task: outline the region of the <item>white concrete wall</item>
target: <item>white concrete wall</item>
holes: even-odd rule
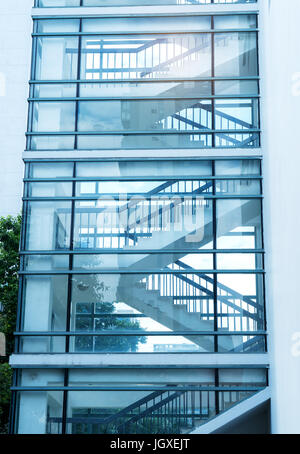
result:
[[[27,112],[28,82],[30,75],[32,22],[30,13],[34,0],[11,0],[0,2],[0,216],[15,215],[21,212],[22,181],[23,173],[22,153],[25,147],[25,135],[27,120]]]
[[[264,130],[263,143],[265,155],[264,167],[265,203],[264,214],[266,249],[268,328],[270,335],[270,355],[271,359],[270,382],[272,394],[271,406],[272,410],[272,433],[300,433],[300,321],[299,280],[300,258],[299,236],[300,218],[299,190],[300,180],[300,47],[299,31],[300,15],[300,0],[261,0],[264,11],[264,17],[262,28],[264,39],[262,54],[263,90],[266,98],[263,107],[263,126]]]

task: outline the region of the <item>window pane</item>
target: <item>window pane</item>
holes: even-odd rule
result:
[[[57,136],[53,135],[49,136],[45,135],[46,136],[31,136],[29,140],[27,149],[32,151],[47,150],[69,150],[74,149],[75,144],[75,140],[74,136],[65,135]]]
[[[242,200],[217,200],[217,247],[220,248],[238,249],[242,248],[249,249],[262,247],[261,230],[261,201],[253,199],[251,200],[244,199]]]
[[[40,182],[38,183],[32,183],[26,184],[27,188],[27,193],[28,197],[72,197],[72,183],[61,182],[57,183],[49,182]]]
[[[50,80],[77,79],[78,42],[78,37],[37,37],[36,65],[35,80]]]
[[[37,20],[38,27],[37,28],[37,32],[40,33],[52,33],[65,32],[63,33],[79,32],[79,20],[77,19],[53,19],[49,20]]]
[[[230,15],[214,16],[214,23],[215,29],[238,29],[257,28],[257,15],[249,15],[241,14],[239,15]]]
[[[48,162],[44,163],[38,162],[39,163],[30,163],[30,178],[52,178],[69,177],[73,177],[73,163],[57,163]]]
[[[124,130],[129,131],[169,130],[192,130],[211,129],[212,122],[211,117],[211,101],[185,100],[128,100],[124,101],[103,101],[79,102],[79,116],[78,131],[120,131]]]
[[[211,82],[201,82],[197,81],[183,82],[140,82],[130,83],[125,81],[122,83],[90,83],[80,84],[80,97],[106,97],[111,98],[120,96],[127,97],[155,97],[159,98],[180,97],[198,97],[202,95],[210,96],[212,91]]]
[[[248,176],[255,175],[259,176],[261,174],[260,167],[260,160],[252,159],[254,160],[248,159],[243,160],[217,160],[215,163],[215,170],[217,175],[243,175]]]
[[[81,177],[151,177],[161,175],[165,177],[182,176],[188,177],[193,175],[198,176],[207,176],[212,175],[212,162],[208,160],[196,160],[192,161],[186,160],[158,160],[148,160],[142,161],[138,160],[130,161],[121,161],[109,162],[105,161],[99,162],[78,162],[76,165],[77,176]]]
[[[143,18],[139,17],[113,18],[83,19],[82,30],[84,32],[111,32],[112,30],[116,30],[120,33],[125,32],[139,32],[150,31],[157,32],[166,31],[170,32],[187,31],[187,30],[196,32],[204,30],[210,30],[211,26],[211,20],[210,16],[183,16],[179,17],[173,16],[165,16],[163,17],[151,17],[150,22],[148,17]]]
[[[257,37],[256,33],[243,32],[235,33],[217,34],[215,40],[215,76],[236,76],[241,77],[252,76],[256,76],[258,71],[257,64]]]
[[[24,279],[24,303],[23,326],[23,331],[66,331],[67,302],[68,280],[67,276],[61,275],[55,276],[26,276]],[[37,341],[43,351],[47,351],[47,346],[51,341],[56,342],[57,338],[49,339],[45,337]],[[30,345],[34,338],[30,341],[25,338],[24,344],[30,352]],[[48,257],[48,269],[50,269],[52,259]]]
[[[204,148],[208,148],[212,146],[212,136],[208,134],[186,133],[181,134],[150,134],[114,135],[90,135],[78,136],[78,149],[82,150],[115,149],[168,149],[195,148],[199,149]],[[228,146],[235,147],[239,144],[241,147],[246,138],[249,144],[249,137],[245,138],[244,135],[239,139],[229,137],[230,142]]]
[[[27,233],[27,239],[26,246],[28,250],[43,250],[62,249],[69,248],[70,244],[71,202],[52,202],[28,202],[28,207],[26,223]]]
[[[126,36],[122,37],[83,37],[82,44],[81,79],[137,79],[148,78],[161,79],[171,77],[206,77],[211,75],[211,34],[202,34],[200,35],[165,36],[144,36],[130,37]]]
[[[55,132],[74,131],[75,127],[75,102],[33,102],[33,114],[32,131],[37,132]]]
[[[258,85],[258,81],[254,80],[231,80],[229,81],[215,81],[215,94],[218,95],[254,95],[259,93]]]
[[[74,247],[79,249],[94,248],[133,248],[152,249],[196,248],[209,243],[212,238],[212,201],[196,197],[178,198],[171,198],[161,200],[119,200],[100,200],[96,202],[77,202],[75,208]],[[153,238],[158,238],[156,242]]]
[[[72,97],[76,97],[76,85],[74,84],[34,84],[34,95],[32,95],[36,98],[57,98]]]
[[[61,434],[62,432],[63,395],[62,391],[26,391],[17,393],[18,410],[17,433],[20,434]],[[54,420],[59,422],[52,424]]]

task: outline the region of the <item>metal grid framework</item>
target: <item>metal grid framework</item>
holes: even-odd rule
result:
[[[261,217],[261,171],[254,175],[216,175],[215,166],[216,161],[207,161],[211,167],[211,175],[172,178],[161,175],[153,177],[79,177],[75,168],[81,161],[68,161],[68,165],[73,166],[72,176],[60,178],[33,178],[31,170],[33,163],[26,166],[25,190],[21,252],[21,284],[17,338],[17,350],[22,352],[24,339],[40,338],[65,340],[64,352],[79,351],[74,345],[81,338],[93,343],[97,342],[97,338],[110,339],[112,343],[107,351],[113,352],[114,339],[130,336],[136,340],[144,336],[170,336],[170,341],[176,336],[197,336],[209,340],[210,344],[207,351],[224,351],[219,345],[226,338],[241,340],[237,348],[231,347],[231,352],[266,351],[266,326],[264,302],[264,260],[263,235],[261,230],[240,234],[253,236],[253,248],[220,248],[217,242],[217,201],[232,201],[257,205],[257,215]],[[120,279],[119,284],[127,279],[132,279],[131,286],[144,282],[150,295],[155,290],[161,290],[161,296],[173,298],[173,304],[184,304],[189,312],[203,313],[199,316],[214,323],[209,329],[197,327],[185,329],[181,326],[171,330],[143,329],[136,330],[129,327],[111,331],[80,327],[76,330],[71,323],[71,317],[74,286],[74,279],[95,279],[100,276],[105,280],[114,275]],[[209,207],[211,222],[207,239],[190,247],[175,247],[168,249],[153,247],[152,236],[156,229],[162,232],[165,227],[163,213],[170,214],[170,207],[155,208],[153,214],[140,217],[134,221],[139,228],[127,232],[111,229],[109,233],[95,229],[93,224],[86,230],[86,224],[81,224],[81,215],[94,212],[101,216],[102,208],[98,206],[99,201],[116,200],[119,194],[98,194],[78,195],[78,186],[85,183],[97,185],[103,183],[127,184],[138,183],[158,185],[160,193],[143,193],[143,202],[149,210],[149,199],[154,197],[156,203],[166,199],[168,204],[171,197],[177,197],[179,207],[186,196],[197,202],[198,193],[185,192],[165,193],[165,187],[176,187],[180,184],[186,184],[187,180],[196,182],[201,180],[201,203]],[[38,276],[52,278],[61,276],[65,281],[67,292],[65,329],[24,331],[24,311],[25,307],[24,292],[26,280]],[[69,242],[61,245],[56,242],[51,249],[37,250],[33,247],[28,248],[29,229],[32,203],[50,203],[68,202],[68,208],[63,210],[69,218],[67,225]],[[99,254],[103,257],[123,257],[133,263],[146,255],[154,262],[158,260],[159,266],[147,264],[141,267],[114,268],[102,266],[88,270],[75,265],[81,257],[92,263]],[[32,183],[37,188],[46,183],[50,185],[68,183],[72,189],[68,197],[30,197]],[[226,275],[238,280],[238,276],[246,275],[256,280],[256,295],[246,296],[220,282]],[[250,194],[217,193],[218,184],[228,187],[235,184],[248,185],[258,184],[259,192]],[[52,260],[56,257],[62,257],[65,263],[58,269],[29,269],[28,261],[43,258]],[[198,262],[205,256],[211,259],[209,269],[188,265],[184,260],[191,254]],[[109,319],[120,319],[141,320],[146,317],[142,309],[129,316],[123,313],[109,314]],[[239,257],[252,257],[255,263],[251,269],[240,268],[234,262],[237,253]],[[131,203],[133,212],[140,201],[141,193],[132,193],[121,200],[124,206]],[[217,259],[225,254],[234,266],[222,268]],[[93,317],[103,321],[103,311],[99,311],[97,317],[89,312],[83,316],[90,324]],[[102,238],[118,240],[119,247],[102,243]],[[144,237],[148,238],[148,248],[137,247]],[[197,305],[202,300],[207,302],[206,309]],[[80,208],[80,204],[89,202],[89,208]],[[227,235],[236,235],[233,225]],[[82,352],[95,353],[98,349],[92,348]],[[235,320],[230,330],[228,323],[229,319]],[[255,159],[239,161],[258,163]],[[153,216],[158,220],[158,224],[152,224]],[[141,234],[141,224],[147,229]],[[156,314],[147,314],[150,319]],[[209,241],[212,246],[205,246]]]
[[[89,6],[112,6],[109,4],[113,3],[113,6],[136,6],[136,2],[133,0],[126,0],[125,4],[119,0],[112,2],[107,3],[107,0],[49,0],[35,0],[35,7],[57,7],[76,6],[80,7]],[[258,0],[141,0],[139,3],[144,6],[163,5],[193,5],[222,4],[245,4],[256,3]]]
[[[45,23],[45,19],[35,20],[31,85],[29,101],[29,117],[27,137],[27,150],[120,149],[187,148],[258,148],[260,144],[259,95],[259,73],[237,76],[217,76],[215,72],[215,49],[225,39],[248,39],[252,36],[256,36],[256,47],[252,49],[255,65],[258,69],[258,31],[256,14],[247,15],[255,22],[248,28],[238,28],[238,24],[231,29],[217,29],[214,24],[214,17],[225,17],[229,16],[205,16],[199,14],[199,18],[210,19],[211,28],[187,33],[182,30],[174,30],[167,32],[95,32],[82,31],[90,19],[74,19],[78,25],[78,32],[68,32],[40,32],[39,24]],[[69,79],[59,80],[41,80],[36,73],[39,39],[60,38],[75,38],[78,47],[72,50],[72,66],[77,67],[75,80],[73,71]],[[196,53],[204,46],[208,46],[211,57],[209,77],[168,77],[159,75],[167,69],[166,65],[181,65],[188,59],[199,58]],[[149,60],[146,52],[151,51],[156,60],[161,53],[158,46],[165,46],[175,52],[172,58],[155,66],[154,62],[146,69],[142,70],[136,62],[135,68],[128,69],[123,61],[134,56],[137,62],[138,55],[142,53],[145,60]],[[43,115],[43,109],[49,109],[50,115],[52,106],[59,107],[62,123],[68,124],[68,129],[64,131],[64,124],[51,131],[40,130],[39,115]],[[120,116],[119,122],[123,129],[112,128],[106,123],[99,127],[99,123],[103,122],[101,115],[98,124],[96,119],[100,112],[113,108],[113,113]],[[113,87],[117,94],[104,96],[83,96],[84,89],[89,92],[89,86],[95,88],[99,83],[98,92],[101,83],[107,87]],[[159,95],[146,97],[139,94],[143,83],[146,89],[165,86],[169,88],[172,83],[178,85],[178,95],[168,89],[164,92],[161,87]],[[63,92],[63,87],[72,86],[72,93],[66,97],[62,94],[46,97],[39,94],[47,86],[51,91],[51,86]],[[175,55],[182,44],[188,38],[196,41],[204,39],[205,43],[193,44],[194,48],[184,51],[182,46],[181,55]],[[104,50],[102,47],[109,38],[113,42],[122,41],[120,48]],[[222,84],[240,84],[240,88],[227,89],[225,95],[217,89]],[[83,42],[90,36],[100,43],[97,49],[89,49],[90,45]],[[132,38],[139,39],[140,43],[137,49],[130,49]],[[91,117],[90,128],[83,125],[91,110],[95,111]],[[124,82],[133,94],[121,95]],[[194,83],[195,87],[192,95],[184,88]],[[146,120],[138,127],[143,109]],[[56,18],[48,18],[49,24],[55,23]],[[139,83],[139,91],[135,96],[134,89]],[[114,62],[106,60],[110,56],[114,55]],[[128,129],[128,115],[132,125]],[[246,17],[235,14],[229,17]],[[194,96],[202,91],[203,95],[199,97]],[[68,118],[63,120],[68,109]],[[126,42],[128,49],[123,49]],[[242,84],[250,84],[248,88]],[[156,111],[161,113],[153,116]]]
[[[72,277],[78,275],[83,275],[82,271],[75,270],[74,263],[75,258],[79,256],[88,256],[93,254],[115,254],[122,255],[135,253],[120,248],[115,250],[109,249],[90,248],[86,249],[74,248],[74,233],[76,206],[77,202],[96,200],[96,196],[76,197],[76,185],[81,182],[92,181],[96,183],[102,181],[112,181],[113,179],[80,178],[76,173],[76,162],[87,161],[75,158],[73,165],[73,175],[68,178],[32,178],[30,171],[30,163],[39,162],[38,160],[25,158],[26,165],[22,231],[20,284],[16,341],[16,352],[21,352],[22,341],[28,337],[40,339],[49,336],[53,338],[60,337],[64,339],[64,352],[72,352],[72,337],[82,337],[91,336],[95,339],[104,335],[103,333],[88,331],[84,332],[72,331],[70,322],[72,299]],[[207,270],[199,269],[192,270],[202,274],[206,272],[212,275],[213,285],[212,297],[213,301],[213,328],[209,331],[175,331],[171,334],[207,336],[211,334],[213,348],[212,352],[219,352],[218,305],[218,275],[224,275],[234,273],[249,275],[257,274],[262,277],[262,285],[259,290],[263,303],[263,322],[260,330],[253,331],[228,331],[221,334],[226,337],[239,336],[260,339],[260,352],[267,352],[267,337],[264,300],[264,255],[263,232],[261,246],[254,249],[225,249],[217,248],[216,237],[217,224],[216,213],[216,204],[218,200],[251,199],[262,202],[262,175],[224,176],[216,176],[213,170],[212,175],[200,178],[211,185],[211,192],[205,193],[205,199],[213,204],[213,247],[206,251],[205,249],[197,251],[199,256],[208,252],[213,258],[213,267]],[[129,422],[122,419],[118,421],[120,433],[135,433],[137,423],[142,419],[135,414],[144,409],[143,405],[150,406],[152,410],[143,416],[143,423],[147,422],[149,417],[154,421],[167,420],[166,416],[175,418],[177,426],[173,431],[165,425],[163,433],[179,433],[182,424],[191,430],[195,423],[190,421],[195,419],[198,426],[200,419],[205,420],[220,413],[230,406],[235,404],[268,386],[268,377],[266,365],[262,367],[266,372],[266,379],[263,384],[251,386],[233,383],[228,386],[220,386],[219,375],[220,370],[217,366],[213,366],[215,377],[214,384],[206,387],[202,385],[190,387],[186,384],[180,383],[173,387],[168,384],[168,395],[164,394],[166,390],[164,386],[145,387],[145,390],[151,392],[150,398],[137,403],[125,409]],[[36,50],[37,40],[43,35],[38,33],[36,19],[33,36],[33,48],[32,71],[30,84],[27,151],[32,151],[32,137],[70,136],[74,141],[69,149],[80,149],[79,140],[80,136],[100,135],[92,131],[81,132],[77,130],[78,121],[79,103],[85,101],[105,100],[108,98],[81,97],[81,87],[96,83],[95,81],[83,79],[78,65],[76,78],[63,80],[39,80],[35,78],[36,58]],[[27,331],[23,330],[24,314],[24,280],[29,277],[38,275],[58,276],[65,275],[67,282],[67,303],[66,329],[58,331]],[[86,419],[87,415],[68,415],[68,400],[71,392],[104,391],[131,391],[142,390],[141,386],[120,387],[116,386],[85,387],[85,386],[70,387],[69,376],[71,369],[63,369],[63,386],[27,387],[21,385],[21,372],[16,369],[14,375],[12,408],[10,430],[16,434],[19,415],[19,401],[21,393],[31,392],[36,393],[53,390],[61,393],[63,405],[61,416],[47,419],[47,433],[77,433],[78,429],[84,433],[92,433],[95,428],[94,424],[103,424],[103,416],[96,415],[93,419]],[[68,201],[71,207],[70,238],[70,247],[64,250],[54,249],[29,251],[26,247],[26,240],[28,232],[27,218],[29,204],[35,201]],[[246,99],[257,102],[259,112],[259,74],[251,77],[216,77],[214,71],[214,53],[212,50],[211,67],[211,77],[197,79],[185,78],[158,80],[144,79],[140,82],[146,84],[154,82],[192,82],[210,83],[210,95],[201,96],[201,100],[211,102],[212,125],[209,131],[205,131],[206,136],[210,136],[209,148],[217,149],[218,145],[216,138],[225,131],[216,128],[214,111],[216,102],[228,99],[244,101]],[[75,102],[75,131],[71,133],[65,131],[59,134],[46,132],[33,133],[32,129],[33,119],[33,104],[40,101],[45,102]],[[71,183],[72,193],[67,198],[53,197],[48,198],[34,197],[30,195],[30,184],[45,183],[53,184],[61,181]],[[217,266],[218,254],[236,254],[255,254],[256,264],[255,270],[235,269],[220,270]],[[216,185],[221,180],[225,182],[259,180],[260,190],[259,194],[235,195],[227,195],[217,194]],[[66,256],[68,265],[64,270],[56,271],[31,271],[26,268],[26,259],[36,256],[44,256],[53,257]],[[233,94],[229,97],[217,94],[216,82],[237,81],[255,81],[257,89],[250,93],[239,95]],[[65,98],[61,96],[48,98],[37,96],[38,87],[48,85],[66,85],[74,84],[75,90],[75,95]],[[254,136],[253,149],[260,147],[260,125],[258,116],[257,127],[249,129],[249,133]],[[200,1],[196,4],[225,3],[232,4],[256,3],[256,0],[242,1],[229,0],[223,1],[212,0]],[[214,21],[211,15],[212,28],[210,32],[212,44],[219,33],[229,33],[233,30],[214,30]],[[82,38],[89,35],[82,32],[82,20],[80,20],[80,32],[75,34],[78,38],[78,54],[80,59]],[[191,415],[187,402],[200,400],[196,412],[194,403]],[[52,162],[51,153],[45,152],[45,157],[40,162]],[[117,80],[105,80],[106,84],[124,83],[123,79]],[[209,399],[213,402],[213,413],[207,412]],[[235,362],[233,354],[232,366],[226,366],[233,370],[239,367]],[[100,274],[111,273],[111,270],[102,270],[97,270],[94,274]],[[78,5],[73,4],[67,6],[86,6],[84,0],[78,0]],[[246,31],[256,35],[258,44],[258,28]],[[66,33],[52,33],[53,37],[73,35]],[[150,336],[158,333],[143,331],[138,334]],[[187,5],[192,4],[187,0],[178,0],[178,4]],[[149,254],[154,252],[150,249],[143,249],[138,252]],[[169,274],[175,275],[184,273],[173,269]],[[143,138],[149,134],[154,135],[156,131],[147,132],[143,131]],[[43,5],[37,0],[34,7],[42,7],[51,5]],[[155,254],[164,255],[164,250],[155,250]],[[137,80],[127,80],[126,83],[135,85]],[[176,249],[177,253],[184,253],[192,251]],[[126,336],[133,336],[137,333],[127,331]],[[113,131],[114,135],[122,135],[123,131]],[[113,422],[104,418],[108,427]],[[116,331],[113,335],[118,336],[125,333]],[[160,331],[159,335],[170,335],[169,331],[164,333]],[[233,156],[233,150],[228,150],[228,156]],[[257,369],[261,367],[253,365],[247,368]],[[161,132],[166,136],[173,133],[165,131]],[[237,134],[235,130],[230,131],[228,128],[227,133]],[[188,365],[184,368],[202,368]],[[120,96],[118,101],[129,100]],[[115,149],[135,148],[123,146]],[[200,148],[207,148],[202,145],[199,149],[199,157],[202,152]],[[144,364],[142,370],[152,366]],[[183,181],[187,178],[183,175],[179,180]],[[98,148],[107,149],[109,154],[109,146]],[[151,270],[156,274],[162,270]],[[174,4],[170,0],[163,3]],[[50,19],[54,20],[62,17],[58,16]],[[172,100],[183,98],[174,96]],[[251,149],[247,159],[251,159]],[[233,32],[246,32],[242,29]],[[119,417],[123,418],[125,414],[121,413]],[[173,144],[170,149],[177,148]],[[154,366],[157,370],[162,366]],[[156,3],[149,0],[148,4]],[[239,143],[238,148],[244,148]],[[166,181],[162,175],[161,180]],[[181,144],[180,149],[185,148]],[[61,150],[67,149],[61,146]],[[121,369],[121,365],[115,369]],[[136,134],[137,130],[131,133]],[[174,391],[174,396],[170,395]]]
[[[76,385],[70,376],[76,369],[57,369],[62,384],[35,386],[22,385],[23,370],[17,370],[14,376],[13,390],[13,409],[14,431],[17,432],[20,415],[20,408],[17,404],[26,393],[39,395],[55,393],[57,398],[61,401],[60,411],[52,415],[49,408],[47,416],[46,433],[50,434],[91,433],[142,433],[141,428],[149,423],[155,428],[151,433],[179,433],[183,427],[191,429],[197,425],[202,424],[212,417],[216,416],[232,406],[264,389],[268,384],[268,369],[262,367],[250,366],[238,369],[229,367],[204,368],[200,366],[186,367],[192,373],[208,373],[215,378],[206,382],[189,384],[180,383],[148,385],[135,383],[126,386],[102,385]],[[134,395],[140,393],[141,398],[130,404],[113,412],[109,411],[105,408],[99,408],[96,403],[101,392],[107,395],[111,392],[118,393],[130,392]],[[71,413],[70,406],[72,396],[78,392],[82,395],[95,393],[95,409],[91,407],[87,410],[74,409]],[[241,381],[224,382],[222,372],[233,373],[234,378],[236,372],[242,373],[243,377]],[[250,384],[247,375],[252,371],[258,375],[256,381]],[[114,371],[118,373],[134,371],[134,368],[118,368]],[[174,373],[182,373],[181,367],[173,367]],[[167,371],[160,367],[153,367],[163,373]],[[38,373],[43,373],[41,368]]]

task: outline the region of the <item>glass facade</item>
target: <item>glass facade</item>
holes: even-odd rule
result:
[[[259,159],[241,159],[237,160],[216,160],[174,161],[170,160],[71,162],[54,163],[34,162],[27,165],[24,198],[24,228],[26,232],[22,246],[22,313],[19,329],[19,351],[28,353],[87,352],[265,352],[265,318],[263,284],[263,247],[261,211],[261,172]],[[43,303],[36,297],[43,292]]]
[[[180,5],[192,5],[215,4],[235,4],[239,3],[243,4],[248,3],[256,3],[257,0],[139,0],[138,2],[134,0],[124,0],[126,1],[118,0],[35,0],[35,7],[62,7],[95,6],[143,6]]]
[[[14,375],[11,431],[15,433],[66,434],[163,434],[187,433],[268,386],[267,366],[237,364],[235,358],[260,355],[267,351],[267,339],[264,282],[264,246],[262,212],[262,167],[258,149],[260,145],[260,90],[258,56],[258,21],[256,13],[189,13],[187,8],[184,14],[156,15],[146,14],[34,19],[33,44],[24,186],[19,306],[16,334],[16,354],[23,358],[44,358],[41,364],[17,368]],[[37,0],[36,7],[93,6],[137,6],[135,1],[73,0]],[[213,3],[255,3],[251,1],[143,0],[137,5],[193,5]],[[201,359],[210,354],[233,358],[230,364],[203,365]],[[65,359],[54,366],[56,357]]]
[[[206,422],[210,418],[251,396],[265,387],[267,383],[266,370],[261,368],[249,369],[209,369],[193,368],[163,369],[151,368],[138,371],[138,383],[136,369],[125,368],[113,370],[103,369],[24,369],[17,374],[15,390],[19,410],[15,416],[15,429],[17,433],[65,434],[168,434],[185,433]]]
[[[32,74],[27,148],[34,151],[47,150],[151,149],[202,148],[254,148],[259,146],[260,140],[258,59],[257,50],[257,16],[253,14],[235,15],[217,16],[179,16],[145,18],[136,17],[39,20],[35,21],[34,46],[34,65]]]

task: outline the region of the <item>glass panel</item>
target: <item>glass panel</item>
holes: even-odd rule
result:
[[[125,81],[121,83],[90,83],[80,84],[80,97],[104,97],[111,98],[120,96],[125,97],[152,97],[161,98],[180,97],[178,98],[187,97],[211,96],[212,91],[211,82],[201,82],[197,81],[183,82],[140,82],[130,83]]]
[[[254,335],[252,336],[234,336],[218,336],[218,351],[222,353],[266,353],[266,347],[265,336]]]
[[[267,386],[267,382],[266,369],[263,368],[259,369],[219,369],[219,385],[228,387],[229,386],[254,386],[258,387]]]
[[[259,134],[255,133],[231,134],[233,133],[216,133],[215,136],[215,146],[218,148],[258,148],[260,145],[260,138]]]
[[[252,200],[245,199],[241,200],[216,200],[217,212],[217,247],[220,248],[238,249],[242,248],[247,249],[259,249],[262,247],[261,226],[261,201],[253,199]]]
[[[258,99],[225,99],[223,100],[215,100],[215,129],[236,130],[254,129],[259,127],[258,120]]]
[[[213,331],[213,279],[211,275],[201,274],[193,274],[192,269],[190,274],[182,274],[174,275],[168,274],[146,275],[131,274],[123,275],[117,274],[77,275],[72,278],[72,300],[71,331],[86,331],[123,330],[138,332],[127,339],[126,336],[78,336],[72,339],[74,351],[133,351],[172,351],[194,351],[213,351],[214,347],[213,337],[209,336],[184,335],[184,336],[173,335],[172,331]],[[158,336],[161,331],[170,332],[167,336]],[[153,335],[145,337],[145,331],[152,331]],[[143,315],[147,316],[144,321]]]
[[[28,202],[28,207],[26,223],[27,233],[26,240],[27,238],[26,246],[28,250],[41,250],[64,249],[69,248],[70,244],[71,205],[71,202],[58,202],[53,201],[49,202]]]
[[[211,34],[205,34],[197,35],[167,36],[158,35],[154,36],[144,36],[140,35],[136,37],[104,37],[82,37],[81,79],[136,79],[149,78],[160,79],[174,77],[207,77],[211,75]]]
[[[69,255],[35,255],[31,256],[27,255],[24,258],[24,269],[29,271],[52,270],[64,270],[69,269]]]
[[[224,194],[245,195],[257,195],[261,194],[261,184],[260,180],[252,180],[254,179],[248,180],[245,179],[241,180],[216,180],[215,184],[216,186],[216,193]]]
[[[36,21],[38,25],[37,30],[38,33],[57,33],[59,32],[68,33],[75,32],[73,33],[79,32],[79,25],[80,21],[77,19],[49,19],[47,20],[38,20]]]
[[[104,135],[100,136],[94,135],[82,136],[78,136],[78,149],[86,150],[101,149],[157,149],[196,148],[198,149],[212,147],[212,136],[208,134],[193,134],[185,133],[183,134],[170,134],[140,135],[136,134],[130,135],[122,134],[124,135]],[[230,146],[237,147],[236,143],[241,144],[241,141],[229,138],[230,140]],[[245,140],[244,135],[241,140]]]
[[[257,15],[249,15],[241,14],[239,15],[232,15],[214,16],[214,25],[215,29],[228,29],[226,30],[234,29],[238,29],[257,28]]]
[[[234,406],[241,401],[245,400],[245,399],[249,398],[255,394],[255,391],[230,391],[226,392],[219,392],[219,411],[221,412],[225,411]]]
[[[139,6],[148,5],[158,6],[165,5],[191,5],[200,4],[219,3],[223,4],[225,3],[229,4],[236,3],[254,3],[258,0],[139,0]],[[125,2],[121,0],[83,0],[83,6],[137,6],[136,0],[126,0]],[[80,6],[80,0],[37,0],[37,7],[52,7],[75,6]]]
[[[237,32],[233,33],[215,34],[215,76],[237,76],[241,77],[256,76],[258,71],[257,62],[257,34],[249,32]]]
[[[78,131],[144,131],[159,130],[178,131],[211,129],[212,123],[211,114],[212,106],[211,101],[205,100],[125,100],[116,101],[95,101],[79,102],[79,112]],[[241,111],[239,105],[237,114]],[[236,107],[234,105],[230,112]]]
[[[66,162],[61,163],[43,162],[45,163],[38,162],[30,163],[30,178],[51,178],[72,177],[73,175],[73,163],[64,163]]]
[[[256,331],[265,329],[264,322],[263,291],[263,279],[262,275],[248,274],[233,274],[223,275],[219,274],[217,286],[218,300],[218,326],[220,330],[239,331]],[[233,337],[234,342],[246,342],[248,339]]]
[[[34,91],[33,96],[36,98],[57,98],[72,97],[76,97],[76,85],[74,84],[34,84],[33,87],[34,87]]]
[[[153,390],[140,391],[138,385],[136,389],[119,391],[87,391],[83,392],[73,391],[68,392],[69,400],[67,433],[72,434],[114,434],[118,433],[127,434],[180,434],[184,429],[191,431],[195,425],[200,425],[211,415],[215,415],[215,397],[214,392],[204,391],[186,391],[178,389],[157,391]],[[154,405],[157,411],[153,410]]]
[[[37,0],[37,6],[40,7],[54,7],[73,6],[80,6],[80,0]]]
[[[214,352],[214,338],[211,336],[201,336],[189,335],[184,337],[180,336],[147,336],[143,334],[137,336],[127,335],[109,336],[99,336],[95,337],[89,336],[83,336],[71,337],[70,344],[70,351],[84,353],[167,353],[210,352]]]
[[[125,195],[136,196],[153,197],[158,195],[170,197],[171,194],[175,195],[186,196],[205,194],[212,193],[213,184],[211,180],[187,180],[181,181],[182,180],[161,181],[109,181],[103,181],[95,182],[91,181],[76,183],[76,197],[85,197],[90,196],[92,197],[111,194],[115,196],[121,196],[122,200],[124,200]]]
[[[20,336],[19,349],[19,353],[32,353],[30,354],[39,353],[66,353],[66,338],[63,336]]]
[[[259,93],[258,81],[254,80],[226,80],[222,81],[215,81],[215,95],[254,95]]]
[[[215,380],[215,374],[213,369],[181,368],[179,366],[174,369],[166,367],[160,368],[150,367],[138,369],[138,385],[137,384],[137,371],[135,368],[105,369],[69,369],[69,387],[84,386],[90,393],[89,388],[99,386],[103,387],[119,386],[125,385],[141,386],[141,385],[148,386],[152,384],[156,386],[164,386],[168,383],[170,385],[176,385],[183,386],[180,384],[192,385],[196,385],[214,386]],[[245,375],[248,379],[246,372]]]
[[[32,131],[37,132],[49,131],[50,132],[54,132],[75,131],[75,102],[33,102],[33,112]]]
[[[212,201],[197,196],[180,198],[175,196],[159,200],[139,199],[126,203],[126,199],[114,200],[101,200],[94,202],[76,202],[75,207],[74,248],[124,248],[159,249],[198,248],[208,244],[212,239]]]
[[[62,434],[62,428],[63,396],[63,391],[26,391],[17,393],[18,410],[17,433],[20,434]]]
[[[83,19],[82,24],[82,32],[111,32],[112,30],[116,30],[120,33],[125,32],[139,32],[141,33],[147,31],[159,32],[163,31],[172,32],[187,31],[194,32],[209,30],[211,29],[211,20],[210,16],[182,16],[178,17],[174,16],[166,16],[162,17],[151,17],[150,21],[148,17],[106,18],[88,19]],[[245,26],[248,26],[248,22],[245,20]]]
[[[242,160],[215,160],[215,169],[216,175],[240,175],[259,176],[261,175],[260,164],[260,160],[252,159],[254,160],[248,159]]]
[[[69,150],[74,149],[75,143],[75,137],[70,135],[71,136],[64,135],[58,136],[53,135],[49,136],[32,136],[29,140],[28,149],[33,151],[42,150]]]
[[[68,277],[64,275],[58,275],[56,276],[26,276],[24,279],[24,299],[23,328],[24,331],[66,331],[66,321],[68,289]],[[30,340],[24,337],[24,348],[28,348],[29,352],[33,342],[42,349],[44,348],[47,352],[47,345],[51,342],[56,342],[58,338],[47,339],[45,336],[40,338],[33,338]],[[48,265],[49,270],[52,265]],[[63,348],[64,351],[64,343]]]
[[[37,183],[32,183],[26,184],[28,197],[63,197],[72,196],[72,183],[62,182],[56,182],[58,183],[50,182],[39,182]]]
[[[209,160],[196,160],[190,161],[185,159],[183,160],[158,160],[146,160],[142,161],[138,160],[130,161],[123,161],[123,160],[112,162],[107,161],[97,162],[78,162],[76,165],[76,173],[77,177],[121,177],[119,178],[129,177],[129,181],[131,177],[148,177],[155,178],[159,176],[168,177],[183,177],[195,176],[199,177],[212,175],[212,162]]]
[[[64,373],[62,369],[33,369],[21,369],[19,376],[19,386],[34,387],[47,386],[51,387],[58,386],[64,386]]]
[[[235,253],[231,253],[229,254],[217,254],[217,265],[218,269],[223,270],[235,269],[248,270],[262,269],[262,254],[251,254],[245,253],[241,254]]]
[[[77,79],[78,42],[78,37],[37,37],[36,66],[35,78],[38,80],[64,80],[68,79],[75,80]]]
[[[73,267],[74,269],[91,270],[103,269],[116,270],[123,270],[130,269],[131,271],[138,270],[145,270],[149,269],[156,270],[162,270],[166,268],[166,266],[171,269],[177,269],[176,264],[179,259],[185,264],[192,267],[194,269],[201,269],[206,270],[213,269],[213,258],[211,254],[198,254],[170,253],[168,254],[119,254],[75,255]]]

